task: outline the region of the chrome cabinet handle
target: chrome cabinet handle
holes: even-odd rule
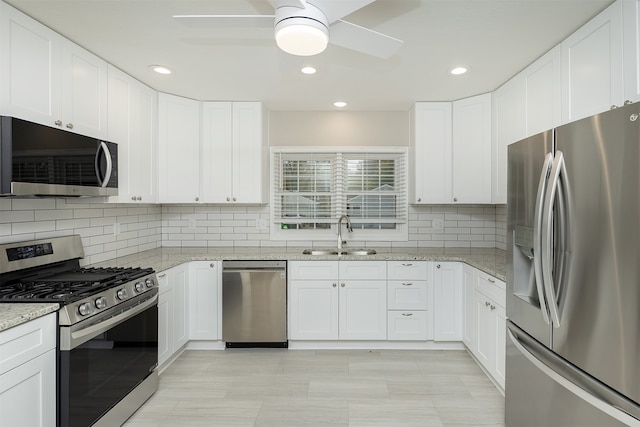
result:
[[[54,123],[55,125],[60,126],[62,125],[62,121],[60,120],[56,120]]]
[[[495,280],[491,278],[488,278],[488,281],[491,283],[495,283]]]
[[[214,268],[214,263],[210,263],[210,267],[213,268]]]
[[[485,306],[490,306],[490,302],[486,301],[485,302]]]
[[[334,287],[337,287],[337,285],[338,284],[334,283],[333,282],[332,287],[336,288]]]
[[[195,200],[196,202],[199,201],[199,197],[195,197]]]
[[[163,277],[167,276],[166,275],[166,273],[162,273],[157,275],[158,278]]]
[[[459,200],[456,198],[454,198],[453,201],[456,202]]]
[[[437,264],[436,268],[439,269],[441,268],[441,265],[439,264]]]
[[[402,313],[402,316],[408,317],[413,315],[413,313]]]
[[[143,199],[142,198],[141,196],[137,196],[136,199],[137,200],[139,201]]]
[[[227,201],[229,202],[230,201],[230,197],[227,197],[226,200]]]
[[[403,263],[400,265],[405,266],[409,267],[407,266],[413,266],[413,264],[411,263]]]
[[[417,202],[421,202],[421,198],[419,198],[418,197]]]
[[[403,286],[411,286],[414,284],[412,283],[402,283]]]
[[[72,123],[68,123],[67,125],[66,123],[66,128],[70,129],[74,129],[72,128],[74,127]]]
[[[234,202],[237,201],[236,197],[232,197],[234,198],[232,199]]]
[[[343,287],[345,287],[345,283],[341,283],[341,287],[345,288]]]
[[[131,200],[135,201],[137,199],[135,198],[137,197],[133,196],[132,195]]]
[[[495,310],[496,307],[493,305],[491,305],[490,308],[492,311]]]

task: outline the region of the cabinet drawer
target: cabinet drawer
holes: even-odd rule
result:
[[[288,269],[289,279],[294,280],[300,279],[307,280],[337,280],[338,274],[338,261],[290,261],[288,264]]]
[[[506,299],[506,290],[505,283],[498,279],[483,272],[478,273],[477,289],[486,296],[490,298],[500,306],[505,307]]]
[[[432,339],[432,326],[429,320],[427,311],[388,311],[388,340],[406,340],[410,341],[421,340],[427,340]]]
[[[429,261],[387,261],[387,272],[389,280],[404,280],[408,279],[419,280],[428,280],[429,265]]]
[[[375,280],[386,280],[386,271],[387,263],[384,261],[341,261],[339,264],[339,273],[340,281],[351,280],[349,279],[366,280],[370,279]]]
[[[0,374],[8,371],[56,347],[56,315],[53,313],[14,327],[0,333]]]
[[[397,309],[402,310],[427,310],[430,297],[429,292],[430,288],[427,282],[423,280],[407,280],[403,281],[388,281],[387,286],[388,298],[387,296],[388,305],[388,309],[393,310]]]

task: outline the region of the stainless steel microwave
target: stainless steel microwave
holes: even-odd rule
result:
[[[116,144],[7,116],[0,116],[0,196],[44,196],[61,197],[110,196],[118,194],[118,160]]]

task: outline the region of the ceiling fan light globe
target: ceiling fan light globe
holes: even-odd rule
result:
[[[275,34],[276,42],[279,48],[287,53],[299,56],[310,56],[318,54],[322,52],[326,49],[328,42],[328,28],[321,23],[307,18],[294,18],[281,21],[275,26]]]

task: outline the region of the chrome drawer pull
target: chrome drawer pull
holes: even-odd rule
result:
[[[411,286],[414,284],[412,283],[402,283],[403,286]]]
[[[408,317],[414,315],[411,313],[402,313],[402,316]]]

